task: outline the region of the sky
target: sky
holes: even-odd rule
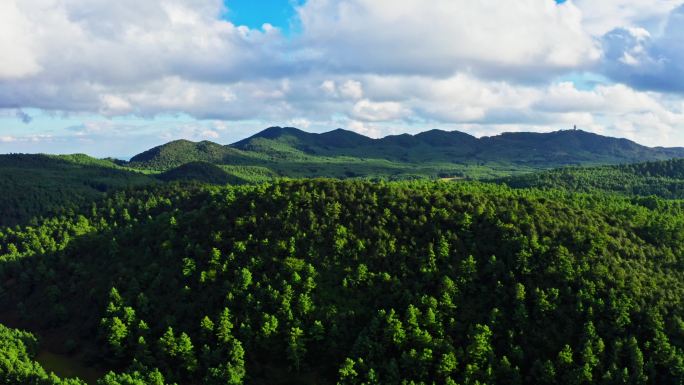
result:
[[[476,0],[117,0],[1,0],[0,9],[0,153],[20,152],[77,153],[125,158],[173,139],[208,140],[228,144],[275,125],[293,126],[315,133],[342,127],[372,137],[437,129],[463,131],[479,137],[517,131],[547,132],[574,127],[608,136],[625,137],[650,146],[684,146],[684,0]]]

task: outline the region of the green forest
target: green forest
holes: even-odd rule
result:
[[[602,192],[574,192],[560,187],[516,189],[499,184],[459,181],[372,182],[360,180],[305,179],[233,186],[180,181],[119,189],[78,209],[0,229],[0,319],[7,327],[0,328],[0,384],[527,384],[680,384],[684,379],[684,210],[678,200]],[[40,356],[46,350],[75,361],[97,374],[67,376]]]
[[[491,182],[502,183],[517,188],[523,188],[560,189],[581,192],[611,192],[626,195],[648,196],[652,195],[672,199],[684,199],[684,159],[672,159],[663,161],[591,167],[570,167],[551,170],[543,172],[523,174],[501,178],[492,179]]]
[[[0,385],[684,385],[684,0],[0,0]]]
[[[546,134],[507,134],[478,140],[463,134],[437,131],[374,140],[342,130],[314,135],[290,128],[272,128],[230,146],[176,140],[125,161],[81,155],[0,154],[0,385],[31,384],[35,385],[364,384],[683,384],[684,372],[684,159],[658,160],[675,150],[643,148],[631,142],[575,131]],[[546,149],[525,158],[526,146]],[[495,159],[486,155],[512,145]],[[534,157],[549,157],[555,162],[537,163]],[[610,164],[637,158],[648,162]]]

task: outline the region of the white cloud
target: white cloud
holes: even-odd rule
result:
[[[33,42],[30,37],[31,33],[31,25],[23,13],[18,9],[16,0],[3,0],[0,4],[0,52],[2,52],[2,60],[0,60],[0,80],[25,77],[39,72],[41,68],[36,59],[34,51]]]
[[[117,95],[106,94],[101,97],[102,108],[101,111],[104,115],[108,115],[124,113],[130,112],[132,107],[129,101]]]
[[[373,138],[379,138],[386,134],[388,134],[382,128],[373,125],[366,122],[356,121],[357,120],[352,120],[347,123],[347,128],[362,135],[364,135]]]
[[[455,0],[309,0],[297,9],[302,34],[287,37],[267,23],[260,30],[237,26],[220,18],[225,11],[222,0],[122,0],[111,2],[84,0],[0,0],[0,114],[30,122],[30,108],[67,114],[93,114],[110,118],[133,115],[143,118],[186,114],[200,121],[167,127],[145,135],[148,141],[175,138],[226,140],[235,132],[247,133],[246,120],[255,130],[265,125],[291,125],[318,131],[342,126],[374,137],[407,129],[413,132],[435,127],[468,130],[475,135],[520,130],[545,131],[577,125],[599,132],[629,135],[645,143],[684,143],[682,64],[684,60],[684,11],[678,7],[684,0],[609,0],[603,1],[573,0],[558,5],[552,0],[484,1]],[[146,125],[87,123],[67,133],[84,139],[123,138]],[[617,81],[587,90],[555,79],[587,70],[606,74]],[[17,134],[25,125],[1,133],[3,138],[29,138]]]
[[[344,97],[351,99],[359,99],[363,97],[363,89],[361,83],[357,81],[347,80],[340,88],[340,94]]]
[[[272,71],[276,72],[281,61],[277,54],[264,61],[266,55],[276,51],[272,46],[282,43],[282,36],[277,29],[250,30],[219,19],[222,6],[221,0],[179,0],[157,1],[121,0],[114,2],[94,2],[86,0],[5,0],[0,5],[0,47],[7,58],[0,63],[0,78],[25,78],[23,82],[8,83],[8,87],[21,87],[28,93],[40,95],[46,87],[69,85],[83,88],[82,93],[101,92],[113,93],[119,87],[145,87],[146,83],[174,77],[200,82],[229,82],[254,76],[260,77]],[[7,103],[4,97],[0,103]]]
[[[594,40],[582,29],[582,14],[571,1],[558,6],[553,0],[530,0],[508,1],[433,0],[428,4],[420,0],[310,0],[298,9],[304,33],[303,42],[307,48],[318,53],[319,63],[331,71],[356,71],[382,73],[403,73],[446,76],[458,71],[470,71],[491,77],[535,78],[551,72],[588,65],[599,58],[600,52]]]
[[[574,4],[582,11],[583,17],[583,24],[586,30],[593,35],[600,36],[616,28],[623,27],[632,27],[639,26],[656,32],[661,28],[665,17],[674,9],[683,3],[684,1],[679,0],[574,0]]]
[[[605,35],[602,40],[605,50],[605,59],[603,63],[603,68],[606,74],[615,80],[629,84],[635,88],[668,92],[684,93],[684,79],[681,75],[684,71],[684,4],[669,12],[662,34],[655,35],[648,33],[642,28],[616,28]]]
[[[363,98],[363,86],[360,81],[352,80],[346,80],[340,86],[333,80],[328,79],[321,82],[320,88],[327,97],[357,100]]]
[[[332,80],[326,80],[321,83],[320,88],[324,91],[326,95],[331,96],[336,96],[337,93],[336,88],[337,88],[335,82]]]
[[[287,121],[287,126],[295,127],[306,130],[307,129],[311,126],[311,121],[307,119],[303,118],[295,118],[297,119],[292,119]]]
[[[410,111],[399,103],[395,102],[373,102],[367,99],[364,99],[357,102],[354,106],[352,112],[352,116],[358,120],[369,121],[384,121],[400,119],[406,117],[410,114]]]
[[[549,86],[544,96],[533,107],[538,110],[559,112],[568,111],[581,111],[599,113],[617,112],[621,113],[659,110],[663,109],[657,95],[636,91],[622,84],[608,85],[599,85],[593,90],[578,90],[572,83],[564,82]]]

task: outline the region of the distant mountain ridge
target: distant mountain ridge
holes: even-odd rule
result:
[[[318,162],[322,159],[339,158],[374,159],[405,164],[423,164],[427,163],[489,165],[504,164],[533,169],[546,169],[569,165],[594,165],[630,163],[684,157],[684,148],[647,147],[626,139],[609,137],[580,130],[565,130],[546,133],[507,133],[479,138],[457,131],[432,130],[413,135],[409,134],[392,135],[377,139],[370,138],[354,132],[342,129],[321,133],[311,133],[292,127],[270,127],[254,135],[229,145],[222,145],[211,142],[174,141],[151,149],[133,157],[130,166],[163,169],[176,167],[188,162],[201,161],[222,164],[249,165],[262,165],[269,162],[287,161],[304,163]]]
[[[433,130],[414,135],[404,134],[374,139],[349,131],[339,129],[320,134],[309,133],[295,128],[273,127],[230,145],[223,145],[207,141],[176,140],[138,154],[129,162],[107,159],[95,159],[83,154],[62,155],[26,154],[0,155],[0,190],[9,191],[0,198],[0,226],[23,223],[35,216],[63,212],[115,190],[136,186],[189,181],[216,184],[238,184],[261,183],[287,178],[359,178],[372,180],[457,179],[474,179],[504,183],[512,187],[558,188],[581,192],[601,191],[637,195],[656,195],[666,198],[683,198],[684,192],[684,148],[645,147],[626,139],[613,138],[580,131],[560,131],[548,133],[510,133],[480,138],[460,132]]]

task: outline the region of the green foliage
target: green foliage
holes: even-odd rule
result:
[[[684,199],[684,159],[672,159],[664,161],[611,166],[591,167],[573,167],[509,177],[495,180],[515,188],[526,188],[561,189],[579,192],[611,192],[629,195],[649,196],[653,195],[670,199]],[[646,204],[647,200],[641,199]]]
[[[129,166],[142,169],[167,170],[192,162],[208,162],[220,165],[232,176],[243,181],[264,182],[279,177],[298,178],[303,177],[365,178],[386,180],[488,178],[571,165],[611,164],[664,159],[684,155],[680,149],[648,148],[627,140],[605,137],[581,131],[561,131],[543,134],[533,133],[509,133],[479,139],[465,133],[433,130],[414,135],[405,134],[374,139],[341,129],[319,134],[309,133],[290,127],[271,127],[248,138],[227,146],[205,141],[196,143],[183,140],[167,143],[133,157]]]
[[[652,197],[646,205],[637,198],[608,194],[578,194],[554,190],[526,190],[476,183],[335,181],[331,180],[302,180],[243,186],[161,185],[115,193],[82,212],[53,217],[34,225],[0,229],[0,307],[40,330],[60,330],[82,354],[112,370],[100,384],[178,383],[229,384],[253,383],[388,384],[526,384],[679,384],[684,378],[684,210],[680,204]],[[46,379],[32,362],[35,339],[27,339],[23,353],[17,341],[26,337],[13,335],[0,341],[14,341],[7,350],[21,359],[1,361],[9,384],[25,372]]]
[[[38,347],[38,340],[30,333],[8,328],[0,323],[0,384],[7,385],[86,385],[78,379],[61,379],[53,374],[47,372],[34,360]]]
[[[98,382],[98,385],[165,385],[164,378],[162,374],[156,369],[145,374],[135,371],[132,373],[124,373],[118,374],[111,372],[106,375]]]
[[[130,165],[134,167],[144,165],[145,167],[160,170],[166,170],[180,166],[192,162],[204,162],[219,163],[224,162],[229,163],[233,163],[245,157],[239,150],[231,149],[209,141],[203,141],[197,143],[185,140],[176,140],[163,145],[155,147],[131,158]]]
[[[245,181],[230,174],[220,167],[214,164],[206,162],[193,161],[169,170],[159,175],[158,178],[165,181],[187,181],[192,180],[206,183],[217,184],[238,184],[245,183]]]
[[[478,139],[464,133],[433,130],[414,135],[400,135],[375,140],[342,129],[320,134],[307,133],[293,128],[272,127],[242,141],[226,146],[206,141],[196,143],[184,140],[175,141],[153,148],[132,158],[130,162],[93,158],[80,154],[58,156],[13,154],[0,156],[0,190],[7,192],[0,197],[0,226],[25,225],[35,217],[49,217],[71,211],[82,211],[83,206],[114,190],[171,181],[195,181],[220,185],[270,182],[283,178],[327,177],[394,181],[432,179],[481,179],[523,174],[562,166],[586,164],[609,164],[662,159],[684,155],[680,149],[648,148],[626,140],[605,137],[580,131],[560,131],[546,134],[512,133]],[[574,169],[505,180],[511,186],[564,187],[582,191],[597,189],[644,195],[654,194],[670,198],[684,197],[684,188],[680,177],[682,166],[671,163],[601,169]]]
[[[431,130],[414,135],[396,135],[374,140],[350,131],[339,129],[320,134],[313,134],[289,127],[272,127],[230,146],[248,152],[264,154],[281,159],[304,158],[308,156],[370,158],[405,163],[482,163],[491,164],[498,162],[544,168],[572,164],[621,163],[649,160],[665,159],[682,155],[680,149],[648,148],[627,140],[606,137],[578,130],[560,131],[549,133],[508,133],[479,139],[458,131]]]
[[[127,187],[153,184],[156,180],[142,173],[129,171],[108,161],[91,158],[85,155],[72,155],[62,156],[13,154],[0,156],[0,204],[0,226],[12,226],[18,224],[24,224],[33,217],[54,215],[76,210],[96,199],[102,197],[103,193]]]

